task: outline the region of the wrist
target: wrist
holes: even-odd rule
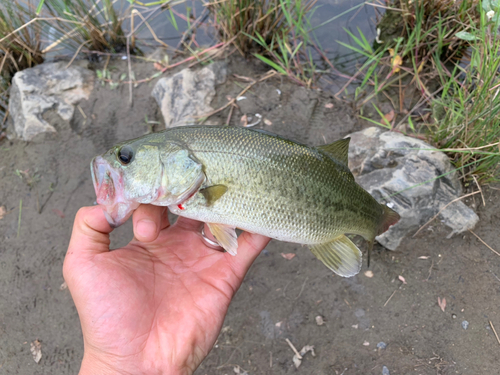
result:
[[[78,375],[134,375],[138,374],[145,375],[168,375],[192,375],[194,371],[187,368],[170,367],[165,365],[155,366],[156,365],[149,366],[142,360],[134,357],[129,359],[130,363],[116,359],[108,358],[104,355],[85,351],[80,370]]]

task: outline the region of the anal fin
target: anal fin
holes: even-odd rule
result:
[[[355,244],[348,238],[344,235],[336,237],[332,242],[309,246],[312,253],[326,266],[338,275],[345,277],[350,277],[356,275],[360,271],[362,263],[362,256],[361,252]]]
[[[235,227],[219,224],[207,223],[208,227],[209,227],[210,231],[217,241],[221,247],[222,247],[230,254],[234,256],[237,254],[237,250],[238,246],[237,237]]]

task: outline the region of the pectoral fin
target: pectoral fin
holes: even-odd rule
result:
[[[362,256],[361,252],[353,242],[344,235],[341,235],[330,242],[311,246],[310,249],[315,256],[324,263],[324,265],[339,275],[345,277],[350,277],[356,275],[360,271],[362,263]]]
[[[216,239],[220,246],[224,248],[228,253],[234,256],[237,254],[237,250],[238,246],[237,237],[235,228],[226,225],[210,223],[207,224],[211,232]]]
[[[205,198],[208,206],[210,206],[216,201],[222,197],[227,191],[228,190],[227,186],[223,185],[215,185],[202,189],[199,191]]]

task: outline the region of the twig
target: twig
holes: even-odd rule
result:
[[[500,256],[500,253],[495,250],[492,248],[476,234],[471,230],[469,228],[469,232],[471,233],[481,242],[493,252],[497,255]]]
[[[423,225],[418,229],[418,231],[411,237],[413,238],[425,227],[439,216],[440,213],[447,208],[447,207],[455,202],[467,197],[470,196],[480,193],[480,191],[475,191],[477,192],[470,193],[455,199],[450,202],[441,208],[436,215],[435,215]]]
[[[72,58],[66,66],[65,69],[69,68],[69,67],[73,62],[83,47],[84,46],[91,41],[89,40],[87,41],[86,41],[81,44],[80,45],[74,54]]]
[[[180,46],[184,43],[186,39],[188,34],[196,27],[198,23],[203,22],[202,20],[206,19],[206,17],[210,14],[206,11],[209,9],[205,7],[201,14],[191,25],[183,34],[183,35],[178,44],[176,48],[176,50],[178,50]]]
[[[131,60],[130,55],[130,37],[127,37],[126,42],[127,59],[128,65],[129,85],[129,103],[131,107],[133,104],[133,95],[132,76]]]
[[[236,99],[246,93],[251,88],[256,84],[274,76],[277,72],[273,70],[269,72],[265,75],[265,76],[258,80],[251,83],[234,98],[230,100],[227,104],[223,106],[218,109],[211,112],[207,114],[199,116],[195,116],[195,118],[207,118],[213,116],[213,115],[222,111],[228,107],[231,106],[236,103]]]
[[[426,280],[424,281],[429,281],[429,280],[431,276],[432,270],[434,263],[434,262],[435,261],[431,260],[431,265],[429,269],[429,274]]]
[[[473,179],[474,179],[475,183],[478,188],[482,198],[484,208],[486,206],[484,197],[481,186],[479,184],[475,175],[472,175]]]
[[[288,344],[294,352],[298,359],[302,359],[302,356],[300,354],[288,338],[285,339]]]
[[[19,236],[21,223],[22,207],[22,199],[20,199],[19,211],[18,222],[17,239]]]
[[[397,289],[395,290],[394,291],[388,299],[383,306],[384,307],[386,306],[395,294],[397,291]]]
[[[498,343],[500,344],[500,339],[495,329],[491,320],[489,320],[489,323],[494,333]]]
[[[308,277],[306,277],[303,283],[300,291],[298,295],[295,299],[296,300],[298,300],[302,293],[305,287],[307,280],[308,282]]]

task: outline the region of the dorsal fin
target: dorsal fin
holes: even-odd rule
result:
[[[326,153],[338,161],[342,163],[347,166],[348,164],[348,153],[350,138],[346,138],[334,142],[330,144],[315,147],[320,150]]]

